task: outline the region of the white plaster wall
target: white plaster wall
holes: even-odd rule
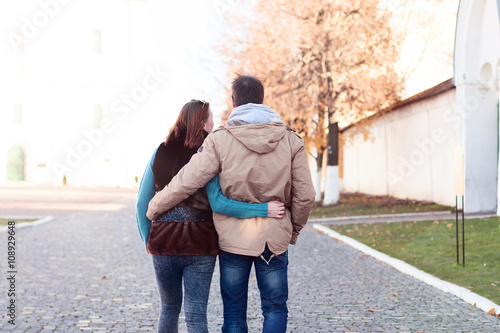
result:
[[[344,192],[361,192],[360,186],[359,175],[360,170],[359,161],[359,150],[362,140],[361,135],[349,135],[351,131],[347,131],[343,133],[344,137],[343,156],[343,172]]]
[[[346,191],[357,191],[373,194],[386,194],[401,198],[428,200],[447,205],[455,205],[454,186],[454,147],[459,142],[463,147],[465,163],[465,212],[492,212],[498,209],[498,149],[499,145],[498,86],[498,65],[500,61],[500,27],[496,0],[463,0],[460,5],[460,11],[458,19],[455,56],[455,79],[456,90],[450,90],[441,94],[407,106],[390,113],[373,124],[370,129],[375,140],[374,144],[356,137],[353,145],[344,147],[344,179]],[[386,178],[385,185],[380,183],[380,179]],[[346,134],[355,132],[349,129]]]
[[[497,5],[496,0],[465,0],[461,2],[457,27],[457,37],[455,51],[455,80],[457,95],[457,104],[464,120],[459,129],[459,139],[464,147],[465,167],[465,212],[491,212],[497,210],[498,202],[498,127],[498,79],[495,68],[500,58],[500,29]]]
[[[434,201],[441,204],[454,205],[455,201],[454,192],[454,149],[457,141],[456,128],[458,120],[455,105],[455,90],[452,89],[433,97],[398,109],[375,121],[369,128],[373,142],[369,140],[365,141],[360,136],[355,134],[355,129],[348,130],[343,134],[355,138],[348,140],[344,148],[344,184],[346,192],[361,192],[376,195],[390,195],[395,197]]]
[[[362,192],[380,195],[387,193],[387,173],[386,154],[379,154],[386,149],[386,140],[379,140],[375,139],[366,141],[358,147],[358,158],[359,160],[357,169],[358,187],[364,189],[359,191]],[[383,126],[373,128],[371,135],[374,137],[386,138],[386,128]],[[369,166],[371,172],[367,173],[362,170]]]

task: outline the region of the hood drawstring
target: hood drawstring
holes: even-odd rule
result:
[[[265,261],[268,266],[273,257],[275,257],[274,253],[273,255],[272,253],[271,256],[270,255],[269,260],[266,260],[263,255],[260,255],[260,258]]]

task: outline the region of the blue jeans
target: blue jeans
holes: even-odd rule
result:
[[[263,332],[275,333],[286,332],[288,311],[286,303],[288,298],[287,270],[288,262],[288,250],[281,255],[270,258],[272,254],[266,245],[266,249],[262,254],[265,260],[259,257],[239,255],[221,251],[219,257],[221,280],[221,292],[224,309],[224,323],[222,329],[223,333],[244,332],[249,332],[246,320],[247,314],[248,282],[252,264],[254,264],[261,301],[261,306],[264,317]]]
[[[161,256],[157,255],[153,255],[153,262],[155,270],[161,302],[161,309],[158,327],[158,332],[165,333],[178,333],[178,320],[181,309],[183,293],[182,288],[182,280],[184,280],[184,309],[186,320],[187,328],[189,332],[198,333],[208,332],[207,323],[207,306],[211,281],[214,269],[216,258],[214,255],[167,255]]]

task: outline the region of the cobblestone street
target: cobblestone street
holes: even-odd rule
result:
[[[46,208],[55,219],[45,224],[16,230],[16,326],[7,323],[7,275],[6,262],[7,233],[0,234],[0,253],[2,261],[0,306],[2,310],[0,328],[1,332],[139,332],[155,332],[159,310],[159,299],[150,255],[146,255],[137,230],[134,211],[135,191],[119,189],[89,189],[83,190],[44,189],[43,201],[74,207],[59,214],[56,204]],[[288,332],[500,332],[500,320],[473,307],[458,298],[431,287],[345,245],[315,231],[309,226],[303,230],[296,246],[290,246],[289,286],[290,290]],[[11,189],[0,194],[0,205],[9,209],[8,214],[47,216],[43,203],[34,208],[28,204],[41,194],[34,190],[26,194],[27,189]],[[212,284],[208,316],[210,332],[219,332],[222,324],[222,306],[217,265]],[[262,325],[256,281],[250,280],[249,321],[250,332],[261,332]],[[181,333],[186,331],[182,316]],[[19,208],[24,199],[26,209]]]

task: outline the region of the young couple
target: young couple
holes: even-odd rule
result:
[[[224,322],[221,332],[248,332],[246,319],[249,273],[254,264],[264,318],[263,332],[286,332],[288,291],[287,274],[289,244],[295,244],[300,231],[306,223],[315,195],[308,164],[304,141],[281,121],[280,116],[264,104],[264,87],[256,77],[239,75],[232,83],[233,110],[227,123],[211,133],[213,126],[212,113],[207,102],[194,100],[184,105],[175,124],[166,139],[156,150],[147,167],[140,186],[137,204],[137,221],[141,237],[152,257],[161,300],[161,307],[158,332],[177,332],[183,293],[181,284],[184,280],[184,308],[188,332],[208,332],[206,316],[210,285],[217,255],[219,255],[221,293],[224,309]]]

